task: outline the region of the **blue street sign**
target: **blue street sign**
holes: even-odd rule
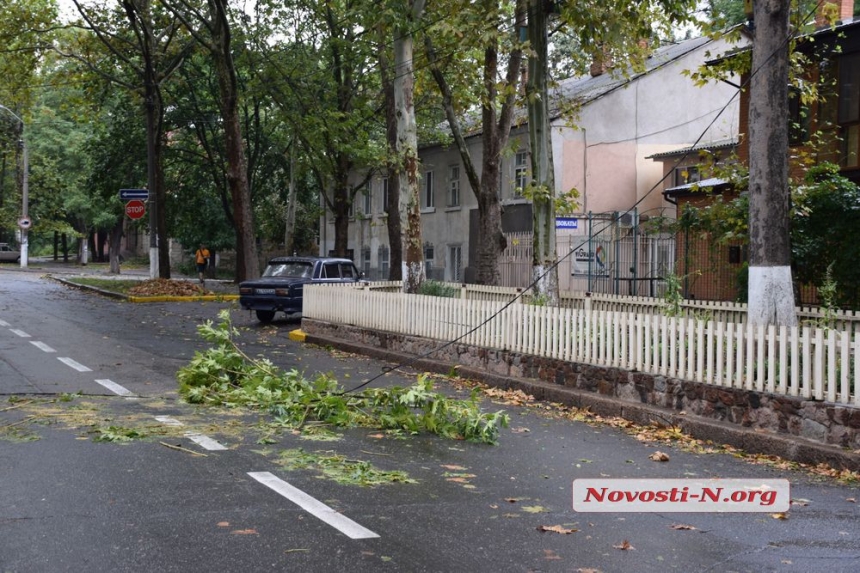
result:
[[[578,229],[578,218],[562,217],[556,217],[556,229]]]
[[[136,199],[144,200],[148,200],[149,196],[149,192],[148,189],[121,189],[119,193],[121,200],[126,201]]]

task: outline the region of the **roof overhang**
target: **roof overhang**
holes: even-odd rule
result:
[[[703,180],[673,187],[664,190],[663,195],[668,199],[698,193],[704,193],[715,194],[722,193],[732,188],[731,182],[727,180],[719,178],[709,178]]]

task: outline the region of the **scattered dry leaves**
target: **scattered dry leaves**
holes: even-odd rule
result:
[[[649,459],[659,462],[665,462],[669,461],[670,457],[664,452],[657,451],[649,456]]]
[[[613,545],[613,548],[620,550],[627,551],[635,550],[635,547],[632,546],[628,540],[624,540],[621,544],[617,545]]]
[[[537,526],[537,530],[543,532],[553,532],[561,534],[571,534],[580,530],[576,529],[571,529],[565,528],[561,525],[557,525],[551,526],[542,525],[538,527]]]
[[[779,512],[781,513],[776,513],[770,514],[772,518],[779,520],[788,520],[788,514],[784,512]]]
[[[670,529],[677,530],[694,530],[698,529],[694,526],[686,524],[674,524],[670,526]]]
[[[231,532],[231,534],[236,535],[258,535],[258,532],[254,529],[244,529],[240,530],[235,530]]]
[[[193,296],[210,295],[215,294],[211,291],[207,291],[191,281],[158,278],[142,281],[140,284],[129,289],[128,293],[133,296]]]

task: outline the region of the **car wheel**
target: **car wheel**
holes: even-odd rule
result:
[[[257,310],[256,315],[259,321],[262,322],[267,323],[272,321],[275,315],[275,311]]]

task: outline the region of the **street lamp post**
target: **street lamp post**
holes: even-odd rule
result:
[[[6,111],[14,117],[21,125],[21,136],[20,145],[22,149],[23,161],[22,188],[22,216],[19,221],[19,225],[21,232],[20,257],[20,264],[21,268],[28,268],[28,231],[29,227],[28,206],[28,181],[29,169],[28,150],[23,135],[25,124],[23,120],[10,109],[0,104],[0,108]]]

